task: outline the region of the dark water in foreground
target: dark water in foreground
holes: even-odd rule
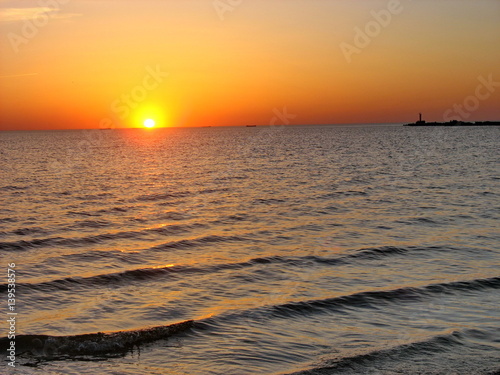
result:
[[[500,128],[406,128],[399,126],[215,128],[0,133],[1,166],[0,201],[0,256],[5,275],[8,263],[16,262],[17,342],[16,371],[10,371],[5,362],[5,340],[0,340],[3,373],[50,374],[492,374],[500,372],[500,330],[498,306],[500,285],[499,222],[499,160]],[[0,286],[5,301],[7,292],[5,276]],[[3,317],[7,316],[6,302],[2,303]]]

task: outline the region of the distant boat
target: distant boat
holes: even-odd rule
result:
[[[246,125],[246,127],[256,127],[256,125]]]

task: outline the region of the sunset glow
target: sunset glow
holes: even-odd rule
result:
[[[0,252],[4,276],[4,329],[0,342],[5,374],[239,374],[424,374],[499,375],[498,294],[500,287],[499,205],[500,113],[500,0],[0,0]]]
[[[290,124],[328,124],[406,122],[413,121],[419,112],[423,112],[427,120],[443,120],[443,114],[456,106],[472,106],[465,100],[476,92],[480,77],[493,82],[500,82],[500,49],[491,47],[500,44],[500,2],[487,0],[447,2],[382,0],[293,1],[262,0],[248,1],[217,8],[212,0],[174,1],[56,1],[58,9],[50,10],[31,0],[21,1],[1,1],[0,15],[2,63],[0,67],[0,130],[32,129],[99,128],[101,123],[114,128],[143,127],[144,118],[154,118],[157,127],[183,126],[270,125],[277,110],[296,115]],[[493,84],[490,91],[480,91],[490,95],[472,110],[463,110],[463,118],[468,121],[498,119],[500,90]]]

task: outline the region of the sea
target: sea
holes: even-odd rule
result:
[[[2,327],[0,342],[1,374],[120,374],[223,375],[256,374],[287,375],[363,374],[380,375],[411,374],[500,375],[500,148],[500,127],[405,127],[401,125],[219,127],[0,132],[0,284]]]

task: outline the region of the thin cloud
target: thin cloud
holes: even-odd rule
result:
[[[55,9],[47,7],[32,7],[30,8],[6,8],[0,10],[0,22],[15,22],[28,20],[32,19],[36,19],[38,17],[48,16],[49,18],[56,19],[67,19],[76,17],[81,16],[81,14],[73,13],[62,13],[59,9]]]
[[[38,75],[38,73],[24,73],[22,74],[5,75],[0,75],[0,78],[7,78],[14,77],[31,76]]]

